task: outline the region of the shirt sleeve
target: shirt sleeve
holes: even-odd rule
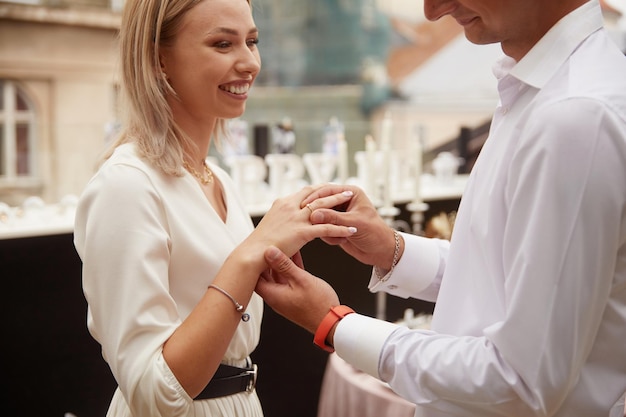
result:
[[[93,336],[102,346],[103,355],[109,366],[130,409],[135,416],[178,416],[187,413],[192,401],[169,369],[162,355],[162,346],[181,322],[175,303],[169,293],[168,269],[170,253],[170,243],[166,216],[157,193],[146,173],[135,167],[122,164],[111,164],[99,172],[87,186],[77,210],[75,230],[75,244],[83,263],[83,288],[88,304],[88,327]]]
[[[334,342],[334,346],[338,355],[357,368],[377,378],[380,378],[378,371],[380,353],[384,343],[388,337],[398,326],[392,323],[357,314],[349,314],[340,320],[335,331]]]
[[[380,280],[373,271],[368,288],[372,292],[384,291],[392,295],[404,298],[417,298],[427,301],[435,302],[438,293],[444,269],[450,243],[446,240],[426,238],[406,233],[400,233],[405,243],[404,253],[391,273],[387,272]]]

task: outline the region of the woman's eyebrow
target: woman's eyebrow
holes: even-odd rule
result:
[[[215,34],[223,34],[238,35],[239,31],[238,30],[226,27],[217,27],[207,32],[208,35]],[[258,33],[259,32],[257,27],[252,27],[248,32],[248,34]]]

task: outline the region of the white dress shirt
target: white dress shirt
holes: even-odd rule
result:
[[[120,145],[91,180],[81,196],[75,219],[75,246],[83,262],[83,287],[88,305],[88,329],[102,347],[102,352],[119,386],[114,395],[107,417],[218,416],[262,417],[262,411],[256,393],[242,393],[210,400],[193,401],[184,390],[163,358],[162,349],[164,343],[199,302],[228,255],[253,229],[252,221],[236,192],[233,183],[224,171],[212,165],[213,172],[222,184],[228,213],[225,223],[210,205],[197,181],[187,171],[183,177],[168,176],[139,158],[133,144]],[[264,301],[254,293],[246,310],[250,315],[250,322],[240,322],[222,361],[236,366],[244,366],[249,355],[258,344]]]
[[[558,22],[519,63],[505,56],[494,66],[500,101],[493,118],[490,134],[472,171],[458,213],[451,243],[404,234],[406,249],[391,277],[381,286],[373,276],[369,288],[400,296],[437,300],[431,331],[412,330],[356,314],[348,315],[338,324],[334,341],[338,356],[387,383],[399,394],[417,405],[416,416],[511,417],[551,416],[568,417],[622,417],[626,377],[626,59],[602,28],[602,14],[597,0],[583,5]]]

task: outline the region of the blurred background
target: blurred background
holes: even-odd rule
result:
[[[72,207],[95,169],[98,156],[120,127],[117,38],[124,0],[0,0],[0,275],[3,285],[0,313],[3,318],[0,369],[4,379],[0,409],[9,416],[99,417],[105,414],[115,383],[95,341],[86,333],[86,303],[81,290],[81,265],[73,246]],[[277,151],[280,140],[290,138],[288,152],[297,155],[327,153],[328,131],[341,124],[347,149],[347,177],[359,176],[355,158],[370,142],[380,147],[384,120],[393,123],[390,147],[401,152],[420,142],[423,173],[431,173],[437,156],[445,154],[455,159],[458,178],[468,173],[486,138],[497,96],[491,66],[501,52],[498,45],[476,46],[465,40],[461,28],[450,18],[428,23],[423,17],[421,0],[252,0],[254,17],[259,28],[263,68],[251,93],[245,114],[230,125],[237,142],[225,148],[226,155],[254,155],[262,158]],[[253,356],[261,368],[257,389],[267,417],[329,417],[316,414],[328,355],[312,346],[310,335],[266,309],[261,342]],[[345,276],[369,277],[371,270],[334,248],[315,240],[302,249],[310,271],[332,282],[343,302],[368,315],[379,314],[378,302],[362,283],[354,284]],[[403,204],[394,226],[424,223],[424,234],[449,239],[463,184],[436,195],[431,188],[426,216],[415,222]],[[626,0],[601,0],[606,27],[621,50],[626,52]],[[419,313],[432,311],[432,305],[393,298],[386,305],[387,320],[400,319],[409,307]],[[210,155],[228,170],[225,156],[213,148]],[[376,389],[388,399],[393,396],[387,386]],[[52,217],[63,224],[61,228],[50,227]],[[256,223],[262,215],[262,211],[251,213]],[[18,220],[26,225],[17,231]]]
[[[295,135],[295,153],[322,152],[323,132],[330,119],[337,118],[344,126],[350,156],[364,148],[364,136],[370,134],[378,140],[380,120],[387,113],[394,121],[394,146],[401,148],[417,128],[421,128],[426,170],[431,156],[445,149],[459,153],[457,140],[462,128],[476,129],[488,123],[496,100],[495,87],[490,68],[500,51],[498,46],[475,46],[466,41],[458,25],[445,18],[435,22],[424,21],[421,0],[253,0],[254,15],[261,34],[260,48],[263,67],[242,119],[249,153],[271,152],[272,135],[278,125],[287,121]],[[78,195],[94,170],[96,157],[119,126],[116,36],[124,0],[24,0],[20,1],[0,1],[0,201],[12,206],[19,205],[29,196],[38,196],[47,202],[56,202],[68,194]],[[626,49],[624,11],[626,0],[602,0],[606,24],[622,50]],[[350,176],[356,171],[354,160],[350,157]]]

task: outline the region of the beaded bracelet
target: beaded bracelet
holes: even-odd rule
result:
[[[217,290],[229,298],[233,303],[237,312],[242,313],[242,318],[241,316],[242,321],[246,322],[250,320],[250,316],[249,314],[244,312],[245,308],[242,304],[238,303],[228,292],[221,288],[213,284],[211,284],[207,287]]]
[[[390,270],[385,275],[387,276],[382,276],[379,271],[378,267],[375,266],[374,269],[375,274],[379,281],[384,282],[388,280],[396,265],[399,259],[400,239],[399,233],[395,230],[393,230],[394,236],[395,245],[394,250],[392,264]]]

